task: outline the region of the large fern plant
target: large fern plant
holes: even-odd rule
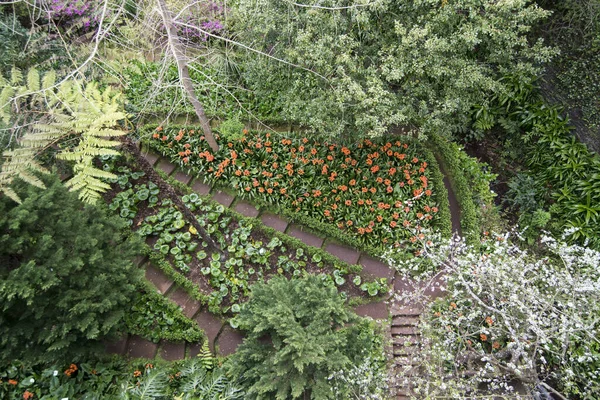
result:
[[[73,170],[74,175],[66,184],[71,190],[79,192],[79,196],[84,202],[93,203],[110,187],[105,181],[110,178],[115,178],[114,174],[95,167],[93,161],[98,156],[119,154],[115,148],[121,143],[114,138],[127,134],[120,127],[119,122],[126,119],[121,100],[120,95],[109,87],[101,91],[95,82],[85,84],[79,81],[69,80],[56,85],[56,76],[52,71],[41,76],[37,70],[31,69],[25,77],[19,70],[14,69],[9,80],[0,77],[0,118],[5,125],[14,127],[20,113],[26,111],[34,115],[33,121],[23,135],[18,135],[18,146],[4,152],[4,161],[0,170],[0,190],[19,203],[20,199],[9,186],[15,178],[19,178],[33,185],[43,187],[41,180],[34,175],[38,172],[47,172],[36,159],[46,149],[57,144],[70,136],[76,140],[76,145],[60,152],[57,158],[74,162]]]

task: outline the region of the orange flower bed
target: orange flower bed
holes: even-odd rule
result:
[[[172,129],[159,127],[154,133],[152,145],[181,165],[189,168],[210,182],[235,188],[240,196],[250,200],[259,199],[262,203],[279,205],[293,211],[337,227],[364,244],[376,247],[409,245],[424,238],[419,232],[435,223],[438,209],[434,194],[436,189],[429,180],[428,162],[420,158],[418,144],[401,141],[378,141],[365,139],[351,146],[316,140],[306,137],[291,137],[265,132],[245,132],[241,140],[228,142],[219,139],[221,148],[218,153],[213,154],[202,135],[193,129]]]

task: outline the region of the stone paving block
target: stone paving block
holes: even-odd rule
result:
[[[204,331],[208,338],[210,350],[214,352],[214,342],[220,332],[223,325],[223,321],[207,311],[201,311],[195,319],[198,324],[199,328]]]
[[[192,318],[200,308],[200,303],[196,300],[189,296],[190,295],[181,288],[179,287],[171,293],[168,297],[181,307],[183,312],[188,318]]]
[[[219,355],[226,356],[234,353],[239,345],[243,342],[244,336],[240,330],[235,330],[228,325],[226,325],[221,333],[217,338],[216,343],[219,351]]]
[[[142,338],[138,336],[131,336],[128,342],[127,349],[128,349],[127,354],[130,358],[140,358],[153,359],[156,354],[158,346],[157,344]]]
[[[319,248],[321,248],[323,244],[323,239],[317,235],[304,231],[301,226],[295,225],[291,225],[288,229],[286,233],[289,235],[298,239],[307,245]]]
[[[152,152],[148,152],[146,153],[142,153],[143,157],[153,166],[155,165],[158,160],[159,160],[160,156]]]
[[[360,256],[360,252],[354,249],[335,243],[328,243],[325,248],[325,252],[326,251],[336,257],[345,262],[349,264],[357,264]]]
[[[259,210],[251,204],[245,201],[238,201],[236,204],[234,210],[245,216],[254,218],[258,216],[259,214]]]
[[[192,178],[193,177],[180,170],[176,170],[178,171],[173,175],[174,179],[187,185],[188,184],[191,182]]]
[[[161,341],[160,355],[164,360],[171,361],[182,360],[185,356],[185,342],[171,342]]]
[[[146,279],[153,283],[162,294],[165,294],[173,284],[173,280],[172,280],[167,276],[159,269],[151,265],[147,265],[145,273]]]
[[[264,213],[260,217],[263,224],[281,232],[285,232],[288,225],[288,221],[276,215],[268,213]]]
[[[126,336],[115,342],[107,342],[105,345],[105,350],[107,353],[114,354],[124,355],[126,353],[127,349],[127,343],[128,337]]]
[[[201,179],[196,179],[191,187],[194,192],[199,194],[202,195],[207,195],[209,194],[211,190],[211,186],[207,184],[203,183]]]
[[[397,293],[411,292],[415,290],[416,289],[415,282],[399,275],[397,275],[394,281],[394,291]]]
[[[221,204],[226,207],[229,207],[232,203],[234,199],[234,196],[220,190],[217,190],[212,196],[215,201]]]
[[[383,262],[372,257],[363,254],[360,258],[359,262],[363,267],[363,272],[367,273],[378,278],[386,278],[389,282],[393,278],[395,271]]]
[[[187,356],[189,358],[193,358],[197,356],[200,352],[202,345],[201,341],[197,343],[188,343],[186,344]]]
[[[373,303],[362,305],[355,307],[354,311],[355,311],[357,315],[365,317],[370,317],[377,320],[387,320],[388,316],[388,310],[386,304],[383,302],[379,302],[377,303]]]
[[[157,164],[157,168],[169,175],[175,170],[176,166],[172,163],[165,159],[161,159]]]

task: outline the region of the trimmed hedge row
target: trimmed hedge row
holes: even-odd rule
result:
[[[475,243],[479,241],[480,233],[480,220],[474,198],[474,194],[471,189],[471,185],[463,171],[463,166],[459,154],[461,150],[458,145],[446,139],[436,135],[431,135],[428,141],[434,153],[439,155],[441,167],[448,175],[451,187],[455,194],[459,203],[461,210],[461,226],[463,233],[469,243]]]

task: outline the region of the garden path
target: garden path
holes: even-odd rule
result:
[[[181,170],[169,161],[153,153],[144,153],[144,157],[149,164],[189,187],[198,194],[211,196],[213,200],[245,216],[259,219],[263,224],[300,240],[310,246],[317,247],[350,264],[359,264],[363,266],[363,272],[378,278],[387,278],[393,285],[393,289],[387,298],[379,302],[356,306],[355,311],[358,315],[372,318],[384,324],[387,328],[390,345],[388,349],[389,354],[394,360],[394,380],[391,384],[398,400],[408,399],[410,388],[402,378],[418,372],[414,366],[418,358],[417,350],[420,338],[418,323],[422,308],[410,304],[396,303],[393,294],[416,290],[418,283],[402,277],[393,269],[381,261],[359,251],[327,239],[313,233],[307,228],[291,222],[280,216],[259,209],[249,202],[227,192],[207,185],[199,178],[195,179]],[[137,259],[138,265],[145,268],[146,278],[156,286],[157,290],[180,306],[185,315],[197,321],[200,328],[205,331],[212,351],[224,357],[234,352],[243,339],[242,332],[231,328],[227,322],[210,313],[196,300],[191,297],[160,270],[154,266],[145,258]],[[152,359],[158,356],[166,360],[177,360],[197,355],[200,350],[199,344],[165,342],[155,343],[136,336],[130,336],[106,345],[107,352],[126,355],[132,358],[141,358]],[[444,183],[449,194],[452,227],[454,232],[460,232],[460,212],[456,198],[448,181],[444,178]],[[430,287],[430,298],[443,296],[442,278],[440,278]]]

